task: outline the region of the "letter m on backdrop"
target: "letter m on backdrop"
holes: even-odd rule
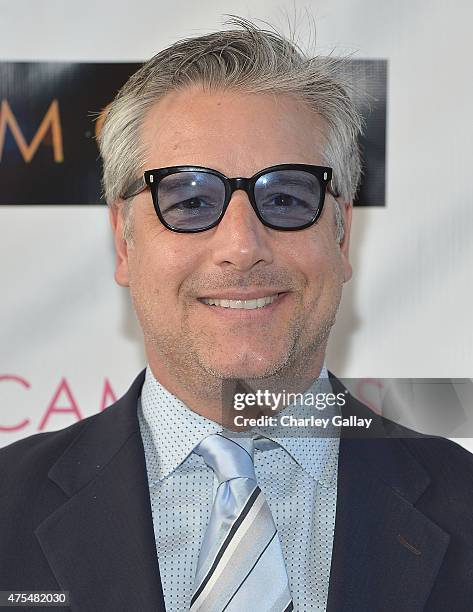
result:
[[[4,146],[7,126],[8,126],[25,162],[30,163],[34,156],[42,140],[44,140],[50,129],[51,133],[54,161],[60,163],[64,162],[62,132],[60,118],[58,100],[54,99],[42,120],[34,136],[28,145],[7,100],[2,101],[0,109],[0,162],[2,158]]]

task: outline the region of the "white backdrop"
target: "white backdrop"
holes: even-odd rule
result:
[[[346,289],[328,355],[329,368],[341,377],[473,377],[472,281],[473,245],[470,232],[473,225],[472,184],[473,150],[471,46],[472,3],[467,0],[315,0],[311,2],[237,1],[134,1],[112,0],[72,2],[39,0],[0,0],[0,61],[142,61],[179,38],[220,28],[224,13],[265,19],[282,28],[295,9],[304,38],[304,10],[309,9],[317,22],[319,51],[356,52],[356,57],[388,59],[387,207],[355,210],[352,243],[354,278]],[[39,431],[59,429],[97,411],[123,392],[145,363],[139,331],[125,290],[114,285],[112,244],[106,208],[71,206],[42,207],[0,206],[1,321],[0,326],[0,446]],[[473,449],[472,439],[461,442]]]

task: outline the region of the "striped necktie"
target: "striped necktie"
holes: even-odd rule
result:
[[[214,472],[218,480],[217,490],[198,560],[193,596],[189,612],[241,612],[258,608],[258,612],[289,612],[294,610],[279,537],[268,504],[256,482],[253,460],[254,442],[250,437],[232,437],[228,434],[212,434],[202,440],[194,450]]]

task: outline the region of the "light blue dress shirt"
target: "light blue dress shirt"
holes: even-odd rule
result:
[[[204,437],[222,430],[222,426],[192,411],[158,382],[148,366],[138,409],[138,417],[144,446],[158,560],[167,612],[186,612],[189,608],[199,552],[212,507],[217,481],[212,471],[193,450]],[[279,533],[295,609],[295,612],[326,611],[335,521],[339,437],[276,437],[265,428],[255,428],[254,431],[277,442],[274,449],[255,451],[255,471],[258,483],[267,500]],[[291,410],[298,415],[326,416],[311,406],[286,407],[285,412]],[[306,393],[320,393],[320,379]],[[328,377],[324,366],[319,379]]]

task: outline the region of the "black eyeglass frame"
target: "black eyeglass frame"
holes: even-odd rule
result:
[[[339,197],[332,188],[332,168],[323,166],[304,164],[281,164],[264,168],[250,178],[240,177],[229,178],[217,170],[205,167],[183,165],[147,170],[142,177],[133,183],[120,198],[126,200],[135,196],[149,188],[151,192],[155,212],[163,225],[170,230],[179,233],[196,233],[208,230],[218,225],[223,218],[233,195],[236,190],[244,190],[257,217],[263,225],[270,228],[283,231],[296,231],[304,229],[314,224],[319,218],[323,210],[325,199],[325,192],[328,191],[335,198]],[[203,228],[191,229],[176,228],[165,221],[161,212],[158,201],[158,187],[161,180],[170,175],[185,172],[201,172],[211,174],[221,179],[225,187],[225,200],[221,212],[216,220]],[[316,176],[321,185],[320,199],[314,217],[304,224],[296,227],[283,227],[272,224],[264,219],[259,212],[254,195],[254,189],[257,181],[265,174],[281,170],[296,170],[303,171]]]

